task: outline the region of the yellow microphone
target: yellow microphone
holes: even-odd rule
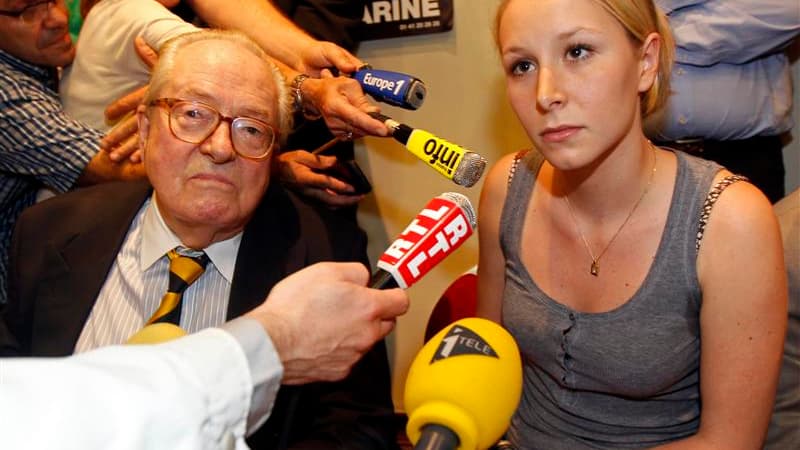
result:
[[[497,442],[508,428],[512,416],[519,402],[522,390],[522,366],[518,348],[512,336],[498,324],[482,318],[466,318],[455,322],[438,333],[423,346],[410,367],[405,386],[405,406],[409,417],[406,429],[409,438],[417,450],[470,450],[487,449]]]
[[[389,129],[393,138],[402,144],[414,155],[442,175],[459,185],[467,187],[471,187],[481,178],[487,163],[486,159],[481,155],[434,135],[428,131],[411,127],[405,124],[400,123],[380,113],[374,112],[369,114],[377,120],[382,121]]]
[[[157,323],[146,326],[129,338],[126,344],[136,345],[145,344],[155,344],[164,342],[179,338],[188,334],[183,329],[173,324],[164,322],[166,323]]]

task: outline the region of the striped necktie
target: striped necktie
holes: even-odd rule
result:
[[[180,324],[181,305],[182,295],[187,288],[201,276],[209,260],[208,256],[204,252],[181,247],[177,247],[167,253],[170,263],[169,284],[167,292],[163,297],[158,308],[145,325],[162,322],[172,323],[176,325]]]

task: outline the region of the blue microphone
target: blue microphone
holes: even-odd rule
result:
[[[410,75],[398,72],[371,69],[373,68],[366,64],[350,75],[359,82],[363,90],[377,101],[407,109],[415,110],[421,106],[425,98],[426,92],[425,84],[419,79]]]

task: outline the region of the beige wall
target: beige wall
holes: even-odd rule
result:
[[[365,42],[360,48],[359,57],[377,69],[395,70],[415,75],[424,81],[428,88],[428,95],[423,106],[418,111],[408,111],[385,105],[381,105],[383,113],[410,125],[425,129],[444,138],[481,154],[492,164],[502,155],[529,146],[528,140],[506,102],[504,85],[491,31],[497,0],[455,0],[455,23],[451,33]],[[470,188],[462,188],[447,180],[408,153],[400,144],[390,139],[367,138],[357,143],[356,158],[374,185],[374,193],[366,198],[360,206],[359,219],[370,238],[369,255],[373,265],[386,247],[432,197],[447,191],[459,192],[468,196],[477,210],[481,182]],[[467,243],[409,291],[412,302],[410,312],[399,320],[396,330],[389,338],[389,349],[393,372],[393,391],[396,408],[403,411],[403,391],[405,375],[414,356],[422,345],[425,324],[435,302],[450,282],[477,262],[477,237],[473,236]],[[787,149],[787,189],[793,189],[800,185],[800,142],[795,138]],[[800,97],[795,93],[795,117],[799,117]],[[800,65],[795,64],[794,71],[796,81],[800,76]]]

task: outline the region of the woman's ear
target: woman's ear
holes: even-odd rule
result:
[[[661,36],[657,33],[653,32],[647,36],[641,48],[640,71],[640,77],[638,90],[641,93],[648,91],[654,84],[658,75],[659,58],[660,54]]]

